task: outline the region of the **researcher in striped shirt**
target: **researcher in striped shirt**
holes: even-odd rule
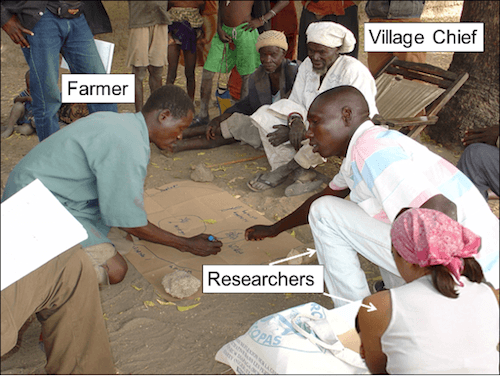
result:
[[[363,95],[353,86],[341,86],[326,91],[317,97],[311,105],[307,116],[310,126],[306,134],[315,152],[326,158],[333,156],[344,157],[339,172],[325,189],[309,198],[295,211],[275,224],[268,226],[257,225],[246,229],[246,240],[261,240],[267,237],[273,237],[286,230],[309,223],[314,237],[319,263],[325,266],[325,282],[330,294],[350,300],[359,300],[371,294],[358,258],[358,253],[378,266],[387,289],[405,284],[396,267],[391,251],[390,228],[394,219],[401,210],[408,207],[434,209],[446,214],[481,237],[481,248],[476,257],[482,268],[486,279],[497,290],[499,286],[499,220],[491,211],[481,194],[471,181],[453,165],[421,144],[399,132],[374,125],[369,118],[369,109]],[[333,299],[336,308],[346,303],[338,299]]]

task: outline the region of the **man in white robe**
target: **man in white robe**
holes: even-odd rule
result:
[[[313,151],[304,135],[309,125],[306,119],[309,106],[320,93],[332,88],[345,85],[353,86],[360,90],[368,103],[371,117],[378,113],[375,102],[376,88],[375,81],[367,67],[353,57],[339,54],[352,52],[356,41],[351,31],[339,24],[329,21],[312,23],[306,31],[308,45],[308,56],[300,67],[290,97],[259,108],[251,117],[257,123],[263,146],[273,171],[263,174],[258,174],[248,182],[248,187],[254,191],[260,191],[275,187],[284,182],[290,174],[296,181],[285,190],[285,195],[290,196],[306,193],[317,189],[321,184],[321,180],[314,180],[316,173],[308,169],[326,161]]]

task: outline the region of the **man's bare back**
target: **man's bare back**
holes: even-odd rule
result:
[[[221,19],[223,24],[229,27],[236,27],[244,23],[248,22],[252,19],[251,14],[252,9],[254,1],[228,1],[224,0],[219,2],[220,12]]]

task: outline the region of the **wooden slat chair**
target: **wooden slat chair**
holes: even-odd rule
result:
[[[469,77],[468,73],[456,74],[428,64],[402,61],[394,56],[375,76],[377,90],[376,103],[380,114],[373,119],[375,124],[386,124],[392,129],[399,130],[404,127],[412,127],[407,136],[415,139],[424,130],[427,125],[435,124],[438,119],[438,113],[461,87]],[[424,113],[426,116],[416,116]]]

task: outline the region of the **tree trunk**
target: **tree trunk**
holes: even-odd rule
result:
[[[479,128],[494,126],[499,126],[499,1],[480,1],[464,0],[461,22],[484,22],[484,53],[455,53],[448,71],[460,73],[469,72],[469,78],[463,86],[439,113],[439,120],[435,125],[425,128],[431,138],[447,146],[462,146],[460,140],[466,129]]]

